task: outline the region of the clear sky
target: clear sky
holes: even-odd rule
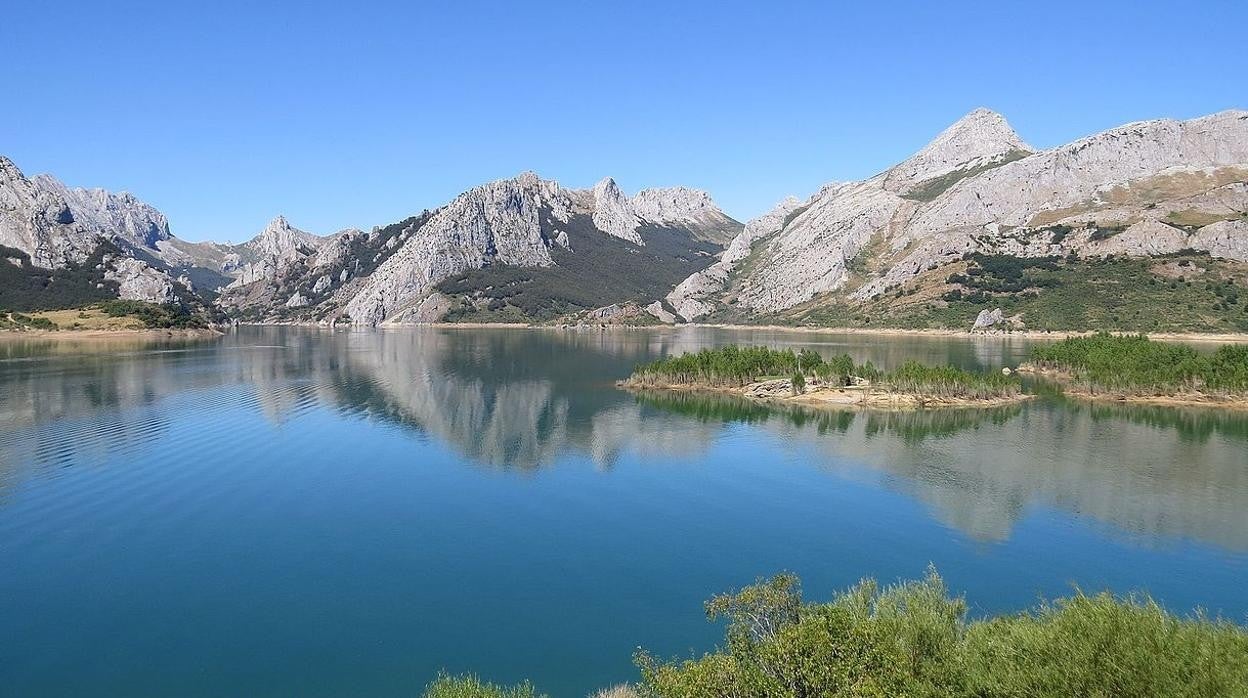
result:
[[[728,212],[744,221],[790,193],[805,197],[827,181],[866,177],[906,157],[967,111],[981,105],[1000,111],[1032,146],[1047,147],[1132,120],[1190,117],[1248,104],[1248,1],[1212,2],[587,2],[233,2],[10,2],[0,17],[0,149],[28,174],[50,172],[72,185],[126,189],[162,209],[181,238],[242,241],[279,213],[313,233],[384,224],[444,203],[465,188],[530,169],[577,188],[611,174],[625,190],[681,184],[707,189]]]

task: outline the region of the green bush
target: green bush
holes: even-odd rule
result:
[[[1169,394],[1195,392],[1223,395],[1242,395],[1248,392],[1248,345],[1223,345],[1212,354],[1202,354],[1187,345],[1151,341],[1145,335],[1117,336],[1101,333],[1096,335],[1068,338],[1050,345],[1036,347],[1032,352],[1032,360],[1038,367],[1062,372],[1079,387],[1088,391],[1140,394]]]
[[[537,694],[533,686],[527,682],[511,686],[503,686],[482,681],[474,675],[454,676],[442,674],[427,686],[423,694],[424,698],[546,698]]]
[[[176,303],[156,304],[141,301],[114,299],[99,304],[100,308],[111,317],[134,317],[142,321],[147,328],[202,328],[207,326],[206,321],[187,307]]]
[[[855,377],[881,384],[896,392],[915,395],[946,398],[953,397],[987,398],[1017,395],[1022,388],[1018,379],[995,373],[976,373],[948,366],[932,367],[911,361],[890,372],[881,372],[870,363],[856,366],[851,357],[843,354],[826,360],[812,350],[804,349],[800,352],[730,345],[662,359],[636,367],[630,380],[637,385],[689,384],[716,388],[744,386],[767,377],[792,376],[795,393],[805,391],[808,376],[833,385],[850,385]]]
[[[645,694],[659,698],[757,698],[823,696],[903,696],[1069,698],[1089,696],[1228,696],[1248,693],[1248,633],[1242,627],[1198,615],[1188,618],[1174,617],[1147,598],[1078,594],[1030,612],[970,622],[965,601],[950,595],[939,575],[930,570],[926,579],[882,588],[869,579],[823,603],[803,604],[797,578],[785,574],[707,603],[707,617],[728,619],[723,646],[699,658],[664,662],[643,651],[637,655]]]

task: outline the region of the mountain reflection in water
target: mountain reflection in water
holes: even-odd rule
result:
[[[0,486],[58,467],[140,450],[169,430],[164,400],[200,400],[204,407],[250,406],[276,425],[318,408],[346,417],[378,420],[446,444],[482,467],[524,470],[538,469],[567,453],[588,457],[599,469],[609,469],[625,451],[671,458],[707,453],[726,431],[743,425],[772,434],[775,446],[846,478],[878,474],[887,486],[923,501],[942,522],[984,542],[1006,539],[1029,506],[1048,506],[1086,517],[1143,540],[1188,538],[1240,551],[1248,545],[1248,414],[1227,411],[1094,405],[1048,399],[1008,408],[886,412],[819,411],[792,406],[767,406],[725,395],[663,393],[629,394],[612,387],[637,362],[727,341],[750,341],[775,345],[814,343],[824,354],[845,351],[886,366],[910,357],[980,368],[1018,361],[1026,346],[972,342],[758,333],[698,332],[581,332],[437,329],[334,333],[292,329],[246,329],[216,341],[66,346],[53,340],[9,341],[0,347],[0,421],[8,426],[0,440]]]

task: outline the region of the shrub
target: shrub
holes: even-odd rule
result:
[[[867,579],[826,603],[803,604],[797,578],[785,574],[708,602],[708,618],[728,618],[723,646],[701,658],[664,662],[643,651],[637,655],[646,694],[662,698],[845,696],[1024,696],[1038,698],[1071,698],[1086,696],[1185,696],[1243,695],[1248,689],[1248,633],[1240,626],[1199,615],[1183,619],[1170,614],[1146,597],[1078,594],[1029,612],[979,621],[968,620],[965,600],[950,595],[939,575],[932,571],[922,580],[883,588]]]
[[[1092,336],[1068,338],[1050,345],[1037,347],[1032,351],[1033,361],[1040,367],[1063,372],[1078,386],[1090,392],[1109,392],[1139,394],[1168,394],[1195,392],[1225,395],[1240,395],[1248,393],[1248,347],[1241,345],[1224,345],[1211,354],[1200,354],[1190,346],[1152,341],[1143,335],[1118,336],[1102,333]]]
[[[540,698],[531,684],[525,682],[511,686],[503,686],[482,681],[474,675],[454,676],[441,674],[423,692],[424,698]]]
[[[662,359],[636,367],[630,380],[636,385],[645,386],[684,384],[712,387],[740,387],[770,376],[791,375],[795,395],[805,391],[808,375],[833,385],[848,385],[856,378],[883,385],[896,392],[938,398],[967,397],[979,399],[1017,395],[1022,389],[1017,378],[994,373],[976,373],[948,366],[933,367],[910,361],[891,372],[882,372],[869,362],[858,367],[848,355],[843,354],[826,360],[812,350],[804,349],[799,353],[785,350],[730,345]]]

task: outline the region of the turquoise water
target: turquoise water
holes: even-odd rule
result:
[[[612,387],[638,360],[726,342],[808,346],[888,367],[910,358],[986,369],[1019,362],[1029,346],[1019,340],[875,337],[697,330],[582,332],[426,329],[360,332],[246,328],[210,342],[96,343],[9,339],[0,344],[0,684],[12,696],[412,696],[440,670],[475,671],[500,682],[530,678],[553,697],[574,696],[636,676],[629,657],[639,645],[668,657],[710,649],[720,631],[705,621],[700,603],[709,595],[785,569],[801,574],[808,598],[824,598],[862,577],[915,578],[933,563],[978,614],[1020,609],[1073,589],[1146,590],[1176,610],[1198,605],[1243,621],[1248,609],[1248,414],[1095,406],[1048,399],[1005,410],[888,414],[772,410],[724,398],[636,397]]]

